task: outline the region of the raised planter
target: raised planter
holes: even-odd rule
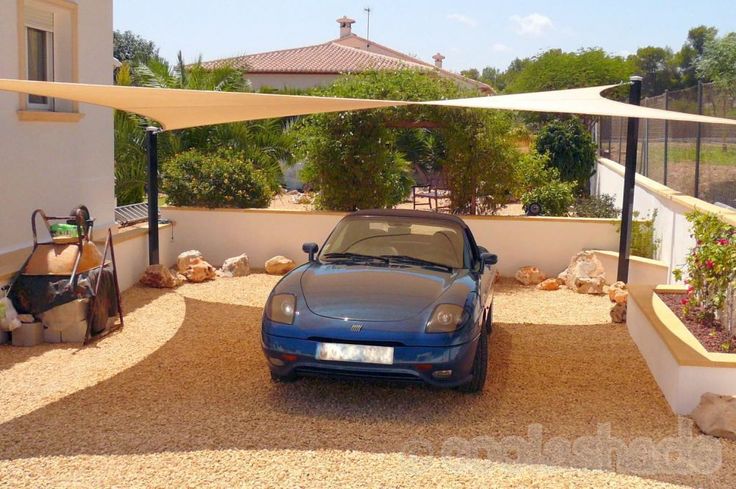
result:
[[[736,394],[736,354],[708,352],[680,320],[658,296],[655,292],[685,293],[685,288],[677,286],[662,286],[632,285],[629,289],[630,294],[628,303],[627,322],[629,333],[639,349],[668,403],[676,414],[685,415],[690,414],[700,401],[701,395],[706,392],[728,395]]]

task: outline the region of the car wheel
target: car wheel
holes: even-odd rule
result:
[[[461,392],[474,393],[482,391],[486,380],[488,365],[488,334],[480,334],[472,368],[472,377],[471,381],[458,387]]]
[[[272,381],[278,383],[289,383],[293,382],[297,380],[297,376],[293,371],[289,374],[285,375],[281,375],[274,373],[272,370],[270,373]]]

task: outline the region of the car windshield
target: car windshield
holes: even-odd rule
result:
[[[370,260],[379,262],[378,258],[399,261],[409,264],[422,265],[434,264],[451,268],[466,268],[466,249],[463,228],[450,222],[434,222],[428,219],[414,219],[403,217],[381,216],[358,216],[342,220],[332,233],[323,247],[320,257],[323,260],[339,259]]]

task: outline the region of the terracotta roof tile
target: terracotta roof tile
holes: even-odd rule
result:
[[[410,69],[435,70],[448,77],[459,79],[484,91],[493,91],[488,85],[442,69],[437,69],[432,65],[399,52],[353,35],[344,38],[317,45],[259,53],[203,62],[203,66],[210,69],[222,66],[231,66],[253,73],[353,73],[371,70],[391,70]],[[380,52],[374,52],[362,47],[353,47],[362,43],[376,48]]]

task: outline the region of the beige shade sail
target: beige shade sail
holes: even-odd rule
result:
[[[134,87],[0,79],[0,90],[40,95],[109,107],[142,115],[157,121],[167,130],[223,123],[319,113],[369,109],[413,104],[507,110],[610,116],[736,125],[736,120],[642,107],[607,99],[600,93],[617,85],[612,85],[575,89],[424,102],[413,102],[247,93]]]
[[[113,108],[142,115],[159,122],[163,128],[169,130],[223,123],[301,115],[316,113],[359,110],[403,105],[407,102],[378,100],[230,92],[137,87],[0,79],[0,90],[19,92],[70,100]]]
[[[602,86],[542,92],[537,92],[426,102],[422,104],[458,107],[524,111],[578,114],[678,121],[736,125],[736,120],[698,115],[638,106],[609,99],[602,96],[602,92],[621,85]]]

